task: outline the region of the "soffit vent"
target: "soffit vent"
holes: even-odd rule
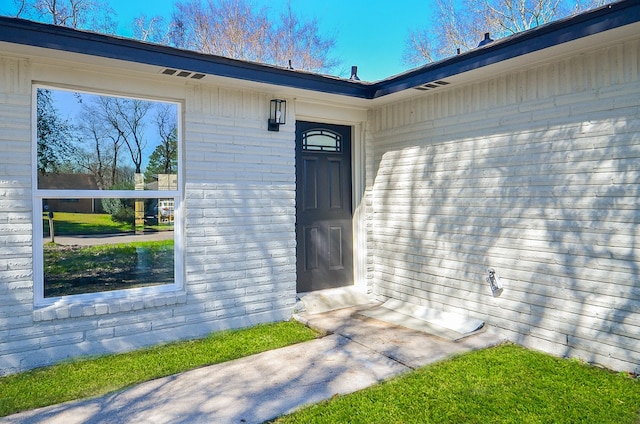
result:
[[[176,77],[196,79],[198,80],[203,79],[206,75],[201,73],[197,73],[186,71],[167,68],[160,72],[165,75],[176,76]]]
[[[450,84],[449,82],[441,80],[437,80],[439,81],[436,81],[424,84],[414,87],[417,90],[423,91],[427,91],[439,88]]]

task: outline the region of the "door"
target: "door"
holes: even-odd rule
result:
[[[296,125],[296,225],[297,253],[297,292],[303,292],[353,285],[351,167],[351,127],[298,121]]]

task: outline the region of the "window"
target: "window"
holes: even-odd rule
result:
[[[35,134],[34,181],[34,237],[35,303],[49,304],[66,296],[82,296],[86,298],[122,296],[135,292],[143,293],[173,290],[181,287],[177,243],[180,234],[179,217],[181,199],[180,176],[180,106],[176,103],[114,96],[46,87],[35,87]]]
[[[341,135],[329,130],[323,129],[313,129],[303,133],[302,138],[302,146],[303,150],[337,153],[342,152],[342,139]]]

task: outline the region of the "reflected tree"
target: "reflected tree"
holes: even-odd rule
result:
[[[155,119],[160,139],[158,145],[150,155],[148,164],[145,171],[145,180],[147,183],[154,180],[154,175],[161,174],[176,174],[178,165],[177,127],[175,110],[171,106],[165,105],[161,105],[156,107],[157,114]]]
[[[142,171],[143,153],[147,143],[144,132],[145,130],[145,118],[152,107],[154,103],[135,99],[127,99],[114,97],[100,96],[95,100],[106,125],[113,131],[126,147],[129,153],[135,168],[135,173],[139,175]]]
[[[71,125],[69,121],[62,118],[54,103],[51,91],[44,89],[39,89],[37,93],[37,163],[38,173],[42,174],[58,172],[64,167],[73,151],[71,140]]]
[[[92,103],[84,103],[78,94],[79,101],[84,105],[80,116],[79,123],[76,128],[81,147],[78,152],[78,164],[82,170],[95,176],[98,186],[102,189],[110,189],[122,182],[119,177],[118,162],[120,150],[123,142],[119,133],[111,131],[102,115],[102,111]]]

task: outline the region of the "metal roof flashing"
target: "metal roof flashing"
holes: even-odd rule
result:
[[[422,87],[426,90],[446,85],[452,77],[498,64],[628,25],[640,22],[640,0],[624,0],[505,38],[452,57],[414,69],[380,81],[372,83],[257,63],[238,60],[129,39],[34,22],[15,18],[0,17],[0,42],[36,47],[134,63],[157,66],[163,70],[175,70],[183,75],[200,80],[207,80],[208,75],[276,86],[282,89],[299,89],[366,100],[379,99],[396,93],[416,94],[415,88]]]

